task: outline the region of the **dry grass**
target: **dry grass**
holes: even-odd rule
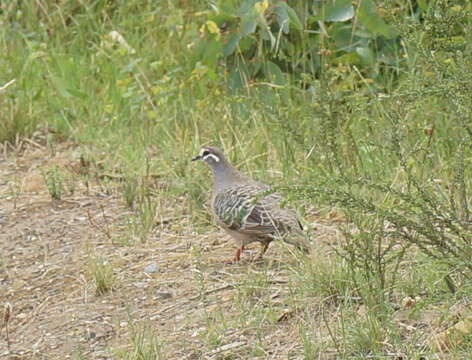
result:
[[[84,164],[74,143],[62,143],[52,150],[32,140],[17,147],[16,152],[6,151],[0,162],[0,196],[4,205],[0,211],[2,230],[0,237],[0,264],[1,304],[10,303],[12,309],[8,325],[9,345],[5,336],[0,337],[0,355],[16,359],[54,359],[74,358],[101,359],[122,357],[127,358],[146,358],[131,354],[147,344],[151,345],[149,358],[161,356],[166,359],[233,358],[283,358],[290,355],[300,358],[303,345],[299,339],[299,317],[307,307],[290,298],[291,281],[291,267],[297,260],[279,244],[271,248],[264,263],[245,262],[239,265],[224,265],[223,261],[230,258],[234,249],[233,242],[213,227],[203,234],[195,234],[193,221],[186,213],[184,200],[179,207],[160,208],[156,218],[172,219],[159,222],[146,243],[130,239],[129,222],[132,212],[115,190],[121,186],[118,181],[108,181],[106,187],[98,180],[99,176],[82,177]],[[65,192],[59,200],[51,198],[42,171],[54,167],[76,179],[72,191]],[[99,289],[96,285],[97,259],[112,269],[113,285]],[[328,241],[337,235],[326,227]],[[308,308],[317,306],[315,298]],[[151,271],[143,271],[150,265]]]

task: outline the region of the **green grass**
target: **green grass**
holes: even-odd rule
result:
[[[60,200],[64,194],[65,190],[65,180],[66,180],[65,176],[57,166],[55,166],[43,172],[44,181],[47,187],[52,200]]]
[[[421,296],[421,307],[435,306],[444,310],[471,297],[470,196],[472,189],[472,71],[470,38],[458,43],[453,26],[443,27],[445,20],[425,15],[425,23],[399,23],[405,62],[397,83],[382,94],[366,86],[354,91],[331,86],[345,76],[347,89],[349,79],[363,80],[357,69],[331,64],[325,80],[316,84],[316,90],[304,90],[290,84],[279,88],[258,84],[238,94],[227,91],[223,74],[211,74],[194,63],[191,50],[196,43],[203,18],[194,18],[194,12],[208,10],[206,1],[110,1],[100,0],[83,5],[69,0],[56,7],[47,1],[14,1],[2,8],[0,38],[0,85],[16,80],[0,93],[0,142],[11,141],[47,126],[59,139],[73,139],[91,160],[103,164],[103,171],[123,175],[121,197],[135,213],[129,220],[131,237],[145,243],[152,232],[156,217],[166,206],[153,198],[156,193],[168,198],[168,203],[183,202],[198,227],[211,221],[204,208],[210,187],[208,169],[189,162],[203,144],[221,146],[233,163],[254,177],[277,185],[303,211],[315,207],[325,213],[334,205],[351,223],[343,229],[346,238],[334,247],[337,254],[328,261],[302,263],[291,269],[293,301],[299,303],[317,296],[327,300],[318,305],[328,332],[318,335],[307,312],[299,336],[306,358],[315,358],[328,348],[350,357],[400,352],[415,356],[421,353],[415,339],[404,344],[401,330],[393,320],[394,306],[407,296]],[[252,321],[251,326],[262,327],[271,316],[266,274],[256,274],[240,286],[236,302]],[[109,265],[98,259],[91,262],[90,271],[100,294],[111,290],[114,278]],[[129,359],[155,358],[160,350],[159,344],[142,345],[145,333],[138,333],[130,340],[135,348],[143,349],[121,357]],[[64,191],[64,180],[56,168],[44,174],[52,199],[60,199]],[[227,323],[208,317],[206,343],[216,348]],[[120,32],[134,52],[110,38],[110,31]],[[470,30],[470,20],[459,18],[454,26]],[[355,316],[360,304],[368,309],[364,317]],[[154,179],[155,187],[138,179]],[[254,344],[253,357],[261,354]],[[429,29],[443,32],[435,37]],[[470,342],[461,346],[472,349]]]
[[[107,293],[112,290],[116,280],[113,271],[113,266],[105,258],[101,257],[92,257],[89,261],[88,265],[88,269],[89,275],[92,279],[94,283],[97,296],[98,295],[102,295]]]
[[[119,359],[128,360],[157,360],[165,358],[163,352],[165,348],[165,344],[158,340],[158,336],[151,331],[148,327],[142,326],[138,327],[132,326],[130,337],[130,341],[132,350],[128,351],[117,351],[116,355]]]

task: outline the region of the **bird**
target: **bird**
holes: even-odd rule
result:
[[[218,225],[234,238],[238,246],[234,256],[231,262],[237,262],[241,260],[241,255],[247,245],[254,242],[261,242],[261,251],[255,260],[261,260],[273,240],[280,239],[295,246],[307,254],[311,248],[298,216],[295,210],[281,207],[282,196],[274,191],[267,185],[252,179],[236,168],[227,160],[222,151],[215,147],[207,146],[201,148],[199,155],[192,158],[192,161],[202,160],[211,168],[213,175],[213,184],[211,202],[211,208]]]

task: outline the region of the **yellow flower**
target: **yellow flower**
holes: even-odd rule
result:
[[[254,6],[257,12],[261,15],[265,14],[264,13],[267,9],[269,5],[269,4],[268,0],[263,0],[265,1],[258,2],[254,4]]]
[[[214,34],[219,34],[220,32],[220,30],[217,24],[213,21],[210,20],[206,22],[206,27],[209,33]]]

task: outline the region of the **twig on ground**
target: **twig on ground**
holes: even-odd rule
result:
[[[25,138],[21,139],[24,141],[35,147],[39,148],[40,149],[44,149],[45,147],[39,144],[33,140],[25,137]]]
[[[16,79],[13,79],[9,81],[2,86],[0,88],[0,92],[6,90],[9,86],[13,85],[16,81]]]
[[[204,358],[211,360],[212,359],[220,358],[221,353],[246,345],[246,343],[244,342],[240,341],[228,344],[219,347],[211,351],[211,353]]]
[[[101,233],[103,233],[111,242],[112,238],[110,231],[110,226],[107,216],[106,218],[105,210],[102,204],[100,207],[104,221],[104,226],[103,224],[99,224],[94,221],[92,215],[91,215],[89,210],[86,211],[90,226]]]
[[[6,303],[4,307],[4,312],[3,319],[5,330],[7,343],[8,351],[9,353],[11,350],[11,345],[9,333],[9,322],[11,318],[12,311],[12,307],[10,303]]]
[[[192,297],[187,300],[191,301],[195,300],[203,296],[204,296],[217,292],[228,289],[231,289],[235,287],[235,285],[231,284],[226,284],[226,285],[213,289],[203,292],[203,293],[193,297]]]
[[[150,317],[151,321],[155,319],[164,313],[170,310],[198,299],[203,296],[228,289],[232,289],[236,286],[232,284],[228,284],[218,288],[212,289],[204,292],[204,293],[191,297],[192,298],[183,299],[183,301],[168,306],[151,316]]]

